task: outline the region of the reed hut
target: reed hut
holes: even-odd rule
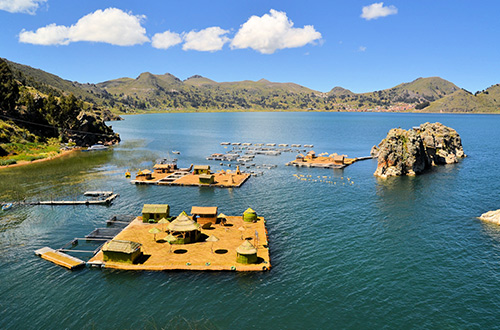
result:
[[[257,250],[252,244],[249,240],[245,240],[236,250],[237,254],[237,260],[235,260],[239,263],[246,264],[253,264],[257,263]]]
[[[196,222],[203,226],[204,225],[208,223],[213,223],[214,225],[217,221],[217,216],[218,208],[216,207],[205,207],[193,206],[191,210],[191,214],[194,220],[196,218]]]
[[[335,155],[333,158],[334,165],[335,164],[340,165],[344,164],[345,159],[345,155]]]
[[[198,175],[203,174],[207,174],[207,175],[211,174],[210,167],[209,165],[195,165],[193,169],[193,174]]]
[[[144,204],[142,211],[142,218],[144,223],[148,222],[150,223],[154,223],[158,222],[161,218],[168,218],[169,214],[170,208],[168,204]]]
[[[250,208],[248,208],[243,214],[243,220],[246,222],[256,222],[258,219],[256,211]]]
[[[141,255],[141,244],[136,242],[129,241],[123,240],[112,240],[105,243],[102,249],[103,255],[103,261],[120,262],[124,263],[133,264],[137,258]]]
[[[199,177],[199,183],[201,184],[205,184],[209,185],[210,184],[214,184],[215,182],[215,178],[213,174],[200,174]]]
[[[199,229],[200,225],[190,218],[184,213],[181,213],[178,217],[169,224],[167,228],[170,233],[178,239],[169,243],[174,244],[184,244],[193,243],[198,242],[201,236],[201,233]]]
[[[153,168],[154,169],[154,173],[158,173],[162,174],[175,172],[177,169],[177,164],[173,163],[169,163],[171,164],[155,164]]]

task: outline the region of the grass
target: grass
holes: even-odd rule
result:
[[[1,145],[2,148],[8,152],[8,155],[0,158],[0,166],[10,165],[21,162],[31,162],[35,160],[47,158],[57,155],[60,151],[59,141],[56,139],[52,139],[46,143],[31,142],[19,143],[6,143]]]

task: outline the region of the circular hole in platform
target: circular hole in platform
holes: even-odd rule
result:
[[[184,254],[188,252],[187,250],[183,249],[178,249],[174,251],[172,251],[176,254]]]
[[[222,226],[227,227],[232,227],[233,225],[234,224],[226,223]]]
[[[252,237],[246,237],[245,240],[251,240],[254,238]]]
[[[225,254],[229,251],[226,249],[218,249],[214,251],[216,254]]]

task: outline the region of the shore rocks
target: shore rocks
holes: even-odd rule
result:
[[[386,138],[382,140],[378,147],[378,165],[374,175],[384,178],[392,176],[410,175],[411,176],[421,173],[428,168],[435,165],[456,163],[461,158],[465,157],[459,134],[453,129],[446,126],[440,123],[426,123],[409,130],[398,128],[390,130]]]
[[[485,213],[482,214],[479,218],[480,220],[500,225],[500,208],[499,210],[493,211],[489,211]]]
[[[112,127],[106,125],[100,117],[94,113],[90,112],[81,111],[77,118],[77,124],[72,129],[75,133],[68,133],[68,139],[72,139],[78,146],[89,146],[94,144],[101,143],[108,145],[118,143],[120,140],[119,134],[113,132]],[[82,132],[88,132],[88,134],[82,134]]]

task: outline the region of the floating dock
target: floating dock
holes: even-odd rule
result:
[[[92,199],[82,200],[57,200],[32,202],[28,202],[25,204],[36,205],[107,205],[111,204],[113,200],[117,198],[120,195],[115,193],[116,194],[112,194],[105,198]]]
[[[213,236],[217,237],[217,241],[211,242],[205,241],[187,244],[171,244],[164,240],[168,234],[163,224],[155,223],[143,223],[142,217],[138,217],[119,233],[113,240],[133,241],[141,244],[143,256],[138,263],[131,263],[105,261],[102,250],[88,261],[88,265],[125,270],[137,270],[156,271],[179,270],[216,271],[265,271],[271,269],[267,232],[264,218],[259,216],[257,222],[244,222],[242,216],[226,216],[226,224],[213,224],[200,229],[203,237],[207,238]],[[244,264],[236,262],[237,256],[236,250],[247,239],[257,250],[257,264]],[[154,236],[149,232],[153,228],[157,228],[161,231]]]
[[[239,188],[246,182],[251,175],[248,173],[239,173],[241,174],[223,172],[225,173],[213,173],[213,183],[200,183],[200,175],[189,173],[184,173],[176,172],[174,173],[153,173],[150,179],[146,179],[145,177],[136,178],[135,180],[131,180],[131,183],[136,184],[164,185],[175,186],[190,186],[209,187],[232,188]]]
[[[66,268],[71,270],[79,268],[85,266],[86,263],[82,260],[64,253],[57,250],[52,249],[48,247],[44,247],[35,251],[35,254],[46,260],[50,261],[58,265]]]
[[[338,169],[342,169],[358,161],[374,158],[372,156],[353,158],[347,158],[347,156],[334,154],[328,156],[328,154],[326,153],[316,156],[313,151],[306,155],[308,156],[298,155],[296,159],[285,164],[288,166],[305,167],[315,168]]]

